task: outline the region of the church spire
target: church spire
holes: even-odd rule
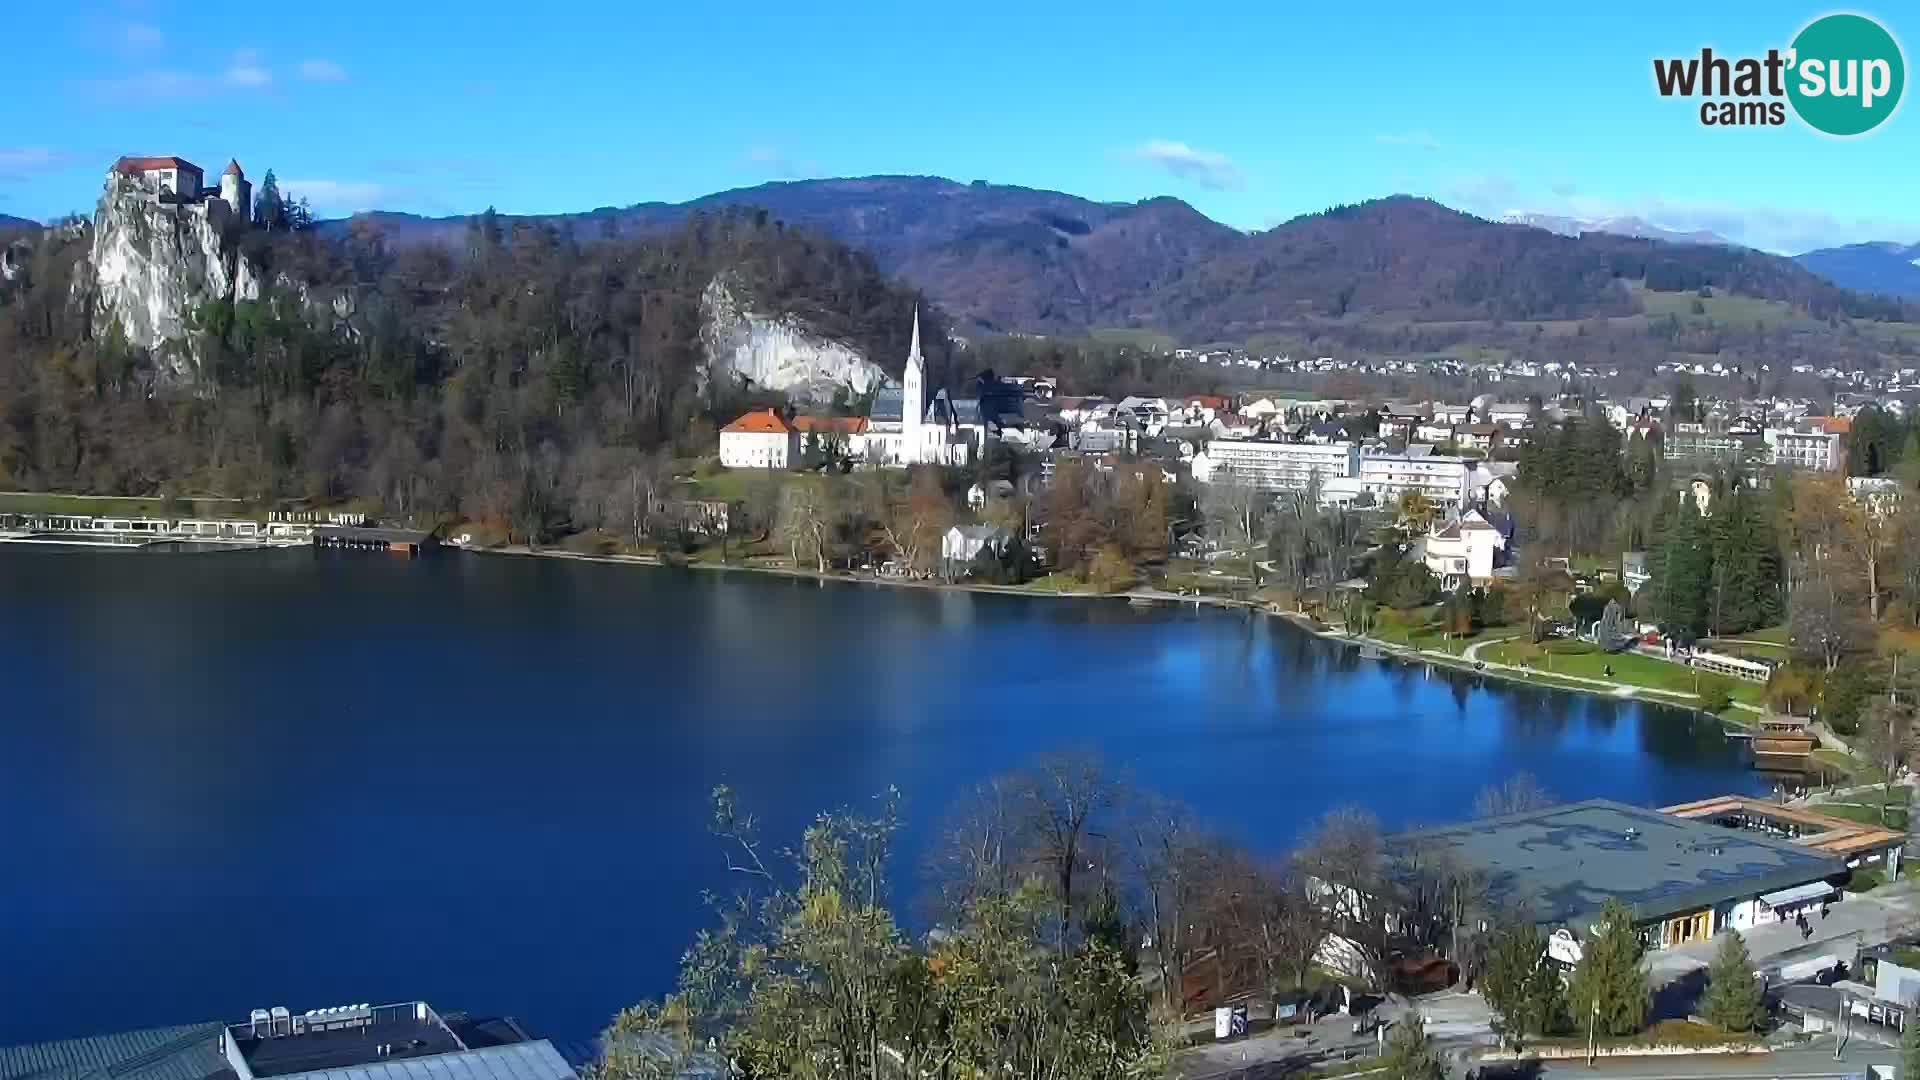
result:
[[[914,311],[910,349],[907,361],[909,365],[921,362],[920,327],[918,306],[917,302]]]

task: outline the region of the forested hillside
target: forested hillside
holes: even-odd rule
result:
[[[954,316],[961,332],[1075,334],[1102,327],[1151,328],[1190,343],[1229,340],[1296,328],[1302,321],[1368,315],[1422,321],[1564,319],[1631,315],[1641,310],[1626,283],[1644,281],[1650,290],[1713,290],[1786,303],[1813,318],[1909,318],[1912,305],[1846,292],[1790,260],[1747,249],[1708,244],[1677,244],[1599,233],[1568,237],[1543,229],[1489,222],[1423,199],[1395,196],[1305,215],[1263,232],[1246,233],[1211,220],[1177,199],[1163,197],[1130,204],[1097,202],[1058,192],[927,177],[878,176],[776,183],[710,195],[682,204],[650,203],[535,219],[576,237],[633,236],[670,228],[695,213],[751,205],[870,253],[881,268],[923,289]],[[429,245],[458,253],[464,245],[464,221],[391,214],[369,215],[401,246]],[[329,221],[322,229],[338,235],[349,223]]]
[[[90,338],[85,311],[69,299],[75,273],[85,273],[86,237],[43,236],[23,278],[0,287],[0,486],[147,495],[217,493],[256,499],[373,497],[400,513],[456,512],[514,522],[522,534],[556,527],[598,489],[625,482],[648,452],[668,448],[711,453],[716,425],[748,403],[736,387],[705,383],[700,336],[700,294],[719,272],[729,271],[769,310],[800,313],[819,331],[851,342],[896,372],[905,358],[916,296],[882,277],[869,257],[757,213],[697,216],[668,234],[588,242],[523,222],[509,232],[491,216],[471,221],[458,256],[434,246],[395,252],[376,229],[360,229],[334,243],[307,232],[248,237],[276,290],[257,303],[213,304],[194,313],[191,347],[198,357],[198,381],[189,388],[157,390],[144,359],[118,341]],[[928,308],[922,335],[934,371],[945,371],[947,339],[941,314]]]

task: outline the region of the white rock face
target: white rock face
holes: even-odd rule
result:
[[[184,319],[195,305],[211,300],[249,301],[260,297],[259,272],[234,249],[222,250],[221,231],[231,210],[217,199],[189,205],[160,203],[131,179],[110,172],[95,217],[90,262],[95,305],[92,316],[96,333],[103,334],[117,324],[132,345],[147,350],[184,335]],[[174,352],[172,376],[191,380],[190,359],[178,351]]]
[[[818,336],[794,316],[767,316],[750,311],[741,301],[739,285],[722,274],[709,284],[702,296],[702,341],[710,378],[725,374],[751,380],[756,386],[785,392],[798,399],[826,402],[838,386],[846,386],[856,393],[864,393],[886,377],[884,370],[848,344]]]

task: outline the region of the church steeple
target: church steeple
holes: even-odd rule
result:
[[[925,417],[926,403],[924,363],[921,351],[918,308],[916,303],[909,355],[906,362],[903,378],[902,422],[903,440],[902,463],[911,464],[923,461],[923,444],[922,423]]]

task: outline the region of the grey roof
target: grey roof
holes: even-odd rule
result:
[[[0,1080],[81,1080],[85,1078],[120,1080],[201,1080],[223,1074],[233,1075],[219,1049],[220,1023],[208,1023],[155,1028],[0,1048]]]
[[[1627,903],[1642,922],[1825,878],[1844,871],[1843,861],[1782,840],[1604,800],[1593,800],[1401,835],[1395,843],[1436,845],[1451,850],[1463,863],[1485,869],[1495,901],[1526,904],[1541,922],[1589,924],[1609,897]]]
[[[549,1041],[545,1039],[425,1057],[391,1060],[287,1075],[283,1080],[413,1080],[578,1080],[574,1070]]]
[[[953,423],[965,425],[980,425],[984,423],[979,400],[975,398],[949,398],[944,390],[937,393],[933,401],[929,403],[926,419],[937,422],[947,422],[950,418]]]
[[[874,399],[869,418],[872,423],[903,423],[903,390],[900,385],[888,380],[880,388]]]
[[[318,538],[364,542],[424,544],[432,534],[426,531],[362,526],[329,526],[319,526],[315,531]]]

